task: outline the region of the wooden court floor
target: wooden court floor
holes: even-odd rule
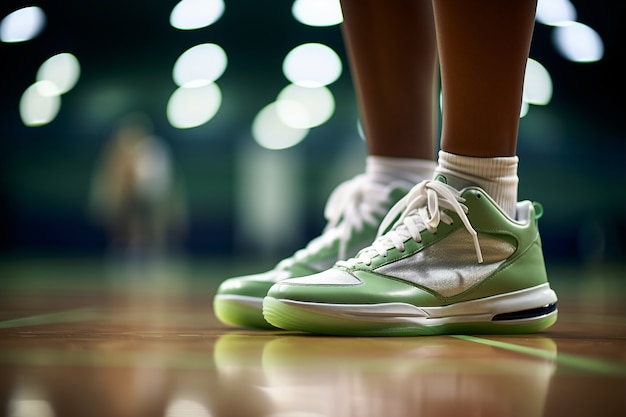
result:
[[[550,272],[559,297],[559,320],[554,327],[537,335],[499,336],[462,335],[400,338],[352,338],[312,336],[290,332],[269,332],[224,327],[214,318],[210,300],[217,284],[231,270],[211,266],[161,265],[148,269],[103,268],[98,262],[30,260],[0,262],[0,416],[23,417],[121,416],[235,417],[504,416],[626,416],[626,290],[624,266],[559,267]]]

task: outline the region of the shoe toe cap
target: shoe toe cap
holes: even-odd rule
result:
[[[362,284],[362,281],[349,273],[338,269],[333,268],[319,273],[303,277],[287,279],[274,284],[268,293],[269,297],[307,301],[322,301],[327,299],[334,294],[337,295],[343,292],[340,288],[347,287],[353,287]]]
[[[238,277],[227,279],[220,284],[217,291],[217,295],[235,295],[259,297],[264,297],[267,292],[271,287],[276,282],[289,277],[288,272],[272,270],[264,273]]]

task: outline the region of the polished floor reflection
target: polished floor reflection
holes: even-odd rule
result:
[[[289,332],[269,332],[227,328],[215,320],[209,303],[216,281],[201,279],[205,271],[184,272],[194,278],[173,282],[160,277],[151,282],[126,282],[93,279],[81,283],[70,278],[56,282],[29,277],[18,283],[2,278],[0,297],[0,415],[33,417],[62,416],[219,416],[296,417],[349,416],[626,416],[626,312],[624,286],[620,268],[598,275],[598,271],[579,271],[575,281],[564,271],[554,287],[562,289],[559,322],[548,331],[536,335],[495,337],[465,335],[399,338],[346,338],[313,336]],[[56,268],[46,269],[51,275],[62,275],[63,268]],[[19,268],[1,271],[19,274]]]

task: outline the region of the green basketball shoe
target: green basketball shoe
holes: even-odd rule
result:
[[[470,333],[523,333],[534,332],[551,326],[557,319],[556,297],[547,280],[537,221],[543,213],[540,204],[527,201],[518,203],[516,221],[509,218],[483,190],[477,187],[468,187],[460,191],[440,181],[425,181],[414,187],[390,212],[381,225],[382,231],[395,224],[354,258],[337,262],[331,269],[311,276],[284,280],[273,286],[264,301],[264,317],[272,325],[285,329],[337,335],[420,335]]]
[[[325,215],[328,223],[323,233],[311,241],[307,246],[281,262],[272,270],[258,274],[227,279],[219,287],[213,302],[215,315],[224,324],[265,329],[274,329],[263,317],[262,310],[263,299],[272,285],[281,280],[309,275],[328,269],[337,261],[356,255],[357,251],[369,244],[375,239],[379,225],[391,207],[403,197],[414,184],[399,182],[384,185],[367,180],[364,175],[360,175],[339,185],[332,193],[325,208]]]

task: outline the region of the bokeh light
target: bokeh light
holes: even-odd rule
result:
[[[569,0],[539,0],[537,5],[536,14],[536,21],[546,25],[557,25],[576,20],[577,14],[575,7]]]
[[[277,103],[273,102],[266,106],[258,113],[253,122],[252,129],[252,136],[257,143],[264,148],[274,150],[290,148],[301,142],[309,132],[309,129],[303,129],[291,127],[285,124],[279,116]]]
[[[339,0],[297,0],[293,3],[292,10],[292,14],[296,20],[303,24],[316,27],[323,27],[336,25],[342,23],[343,19],[341,8]]]
[[[282,90],[279,94],[276,102],[278,115],[282,122],[289,126],[294,128],[305,129],[321,125],[327,121],[332,115],[335,109],[335,102],[332,94],[329,89],[325,87],[309,88],[299,86],[295,84],[290,84]]]
[[[167,117],[170,124],[174,127],[181,129],[193,128],[204,124],[213,118],[221,106],[222,98],[221,91],[215,82],[201,87],[193,88],[185,88],[181,87],[174,91],[167,104]]]
[[[599,34],[592,28],[584,24],[577,22],[570,22],[555,28],[553,32],[553,41],[556,48],[562,56],[571,61],[578,62],[594,62],[602,59],[604,52],[604,44]]]
[[[11,43],[27,41],[33,39],[41,33],[46,23],[46,15],[40,7],[34,6],[19,9],[6,16],[0,23],[0,40],[4,42]]]
[[[364,141],[366,140],[366,137],[365,132],[362,123],[363,122],[359,119],[357,119],[357,121],[356,125],[358,134],[360,138]]]
[[[13,399],[8,404],[7,410],[8,412],[7,417],[55,417],[56,415],[52,406],[47,400],[35,399]]]
[[[520,119],[524,117],[528,114],[530,106],[528,102],[524,101],[522,101],[520,111]]]
[[[20,99],[19,112],[24,125],[31,127],[46,125],[55,119],[59,111],[61,103],[61,98],[56,92],[58,87],[49,81],[38,81],[27,88]]]
[[[170,23],[172,27],[183,30],[191,30],[206,27],[214,23],[221,18],[224,12],[225,5],[223,0],[182,0],[173,8],[170,17]]]
[[[227,57],[225,51],[217,44],[208,43],[194,46],[182,53],[175,63],[173,70],[173,78],[176,84],[181,87],[198,87],[210,84],[218,79],[224,72],[227,66]]]
[[[318,43],[306,43],[298,46],[292,49],[286,56],[283,63],[283,71],[287,79],[293,83],[305,87],[321,87],[332,83],[338,79],[342,72],[342,65],[341,60],[336,52],[331,48],[325,45]]]
[[[80,65],[78,60],[72,53],[62,53],[53,56],[44,62],[40,67],[37,73],[37,81],[50,81],[56,88],[54,94],[60,95],[70,91],[76,84],[80,76]]]
[[[547,105],[551,100],[553,92],[553,85],[551,76],[545,67],[536,60],[529,58],[527,61],[523,90],[523,101],[530,104],[539,105]]]

